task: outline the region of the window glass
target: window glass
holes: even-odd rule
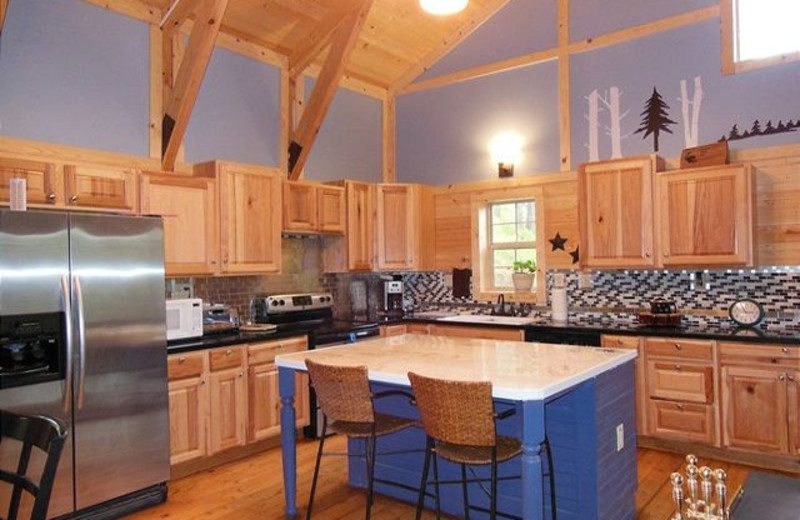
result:
[[[489,228],[490,234],[489,246],[490,252],[489,260],[491,264],[490,272],[492,277],[491,283],[492,289],[501,290],[513,288],[512,275],[515,261],[536,260],[536,252],[535,243],[536,237],[535,204],[533,200],[520,201],[496,203],[491,205],[490,210]]]
[[[735,40],[736,61],[742,61],[766,58],[800,51],[800,31],[797,26],[800,22],[800,0],[733,0],[735,11],[735,27],[737,36]]]

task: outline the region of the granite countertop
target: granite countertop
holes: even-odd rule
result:
[[[307,334],[302,331],[296,330],[290,331],[256,332],[238,332],[216,334],[199,337],[180,340],[176,340],[168,342],[167,350],[169,354],[199,350],[209,349],[255,342],[269,341],[291,337],[304,336]]]
[[[364,341],[356,344],[277,356],[275,360],[277,366],[305,371],[305,360],[310,359],[324,363],[368,367],[370,381],[409,385],[407,373],[411,371],[432,377],[442,377],[442,367],[446,366],[448,379],[470,381],[492,381],[494,397],[515,400],[542,400],[577,385],[634,359],[637,355],[636,351],[601,348],[593,349],[564,345],[554,345],[508,341],[417,335],[403,335]]]

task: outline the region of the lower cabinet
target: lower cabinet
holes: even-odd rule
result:
[[[694,441],[712,445],[715,441],[714,406],[679,402],[651,400],[648,407],[649,411],[649,430],[651,436],[670,438],[685,441]]]
[[[380,337],[388,337],[404,335],[404,334],[409,333],[407,324],[398,324],[396,325],[384,325],[380,326]]]
[[[512,341],[524,341],[524,329],[497,327],[463,326],[431,324],[429,330],[429,334],[433,335],[442,336],[458,337],[480,339],[509,340]]]
[[[791,455],[800,456],[800,371],[789,373],[788,392],[789,445]]]
[[[170,458],[172,466],[202,459],[256,442],[279,437],[280,431],[280,401],[278,389],[278,371],[274,364],[274,356],[308,349],[305,336],[280,340],[170,355],[168,359],[170,428]],[[296,379],[296,424],[298,428],[309,424],[308,378],[304,375]]]
[[[646,367],[643,356],[640,337],[632,336],[603,335],[601,338],[601,346],[605,348],[611,348],[637,350],[638,356],[635,361],[635,386],[636,408],[636,427],[638,435],[644,434],[647,430],[647,394],[645,384],[645,380]]]

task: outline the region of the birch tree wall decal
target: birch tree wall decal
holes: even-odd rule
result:
[[[692,100],[689,99],[688,85],[686,80],[681,80],[681,97],[678,99],[681,101],[683,125],[684,129],[684,140],[686,148],[694,147],[698,146],[699,124],[700,110],[703,96],[702,81],[700,76],[694,77],[694,90]],[[690,105],[692,109],[690,114]]]
[[[641,125],[634,133],[644,133],[643,139],[647,139],[652,133],[654,142],[654,151],[659,152],[659,136],[662,131],[672,134],[673,133],[668,126],[678,124],[669,118],[668,110],[670,108],[654,86],[653,92],[645,105],[645,109],[641,114],[643,117]]]

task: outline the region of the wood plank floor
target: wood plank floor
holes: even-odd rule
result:
[[[164,519],[187,520],[283,520],[283,494],[280,449],[275,448],[260,454],[172,482],[168,502],[158,507],[129,516],[127,520],[155,520]],[[670,496],[671,490],[667,483],[669,475],[683,465],[683,456],[650,450],[639,449],[639,487],[636,498],[637,520],[666,520],[671,512]],[[321,520],[349,519],[362,518],[364,505],[364,493],[347,487],[346,463],[343,457],[329,457],[324,459],[314,509],[314,518]],[[304,516],[316,449],[316,442],[301,441],[298,445],[298,500],[300,512]],[[413,519],[414,508],[409,505],[378,495],[373,510],[374,520]],[[746,467],[722,462],[701,460],[702,464],[723,468],[728,472],[730,493],[739,488],[750,470]],[[335,438],[326,444],[327,450],[344,451],[344,440]],[[431,519],[433,515],[427,514],[422,518]]]

